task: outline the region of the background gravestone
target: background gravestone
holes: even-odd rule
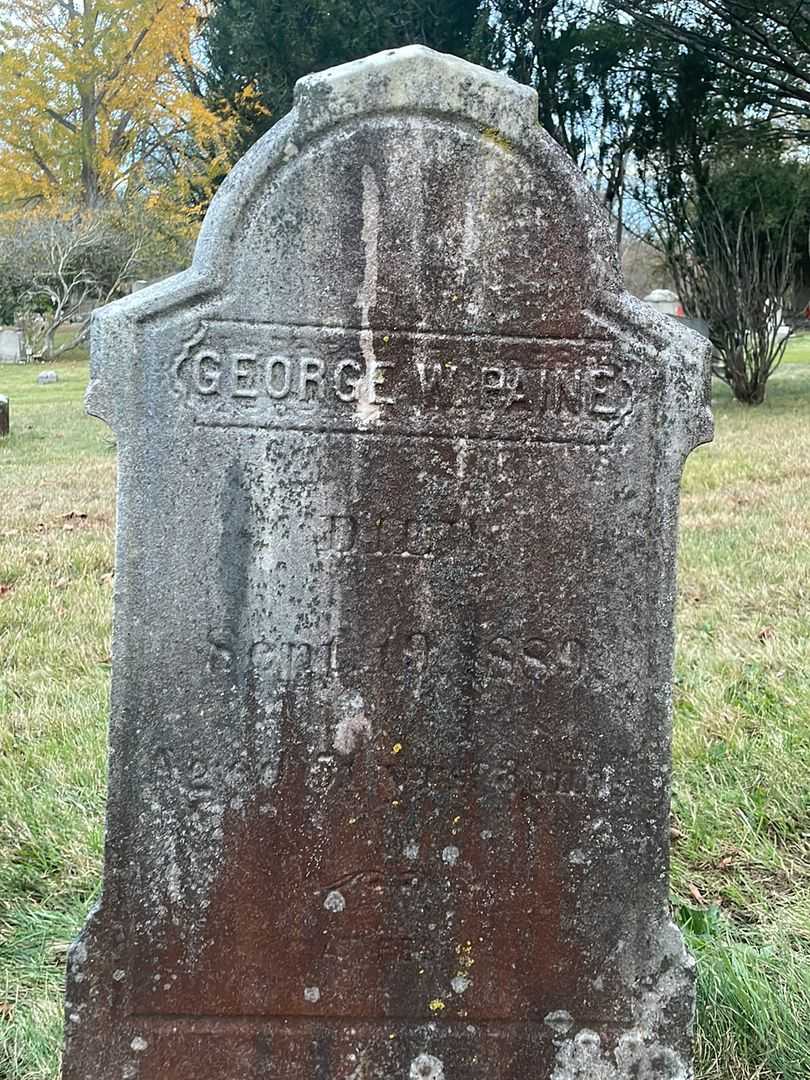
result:
[[[18,363],[23,361],[24,355],[23,336],[21,331],[14,329],[0,329],[0,363]]]
[[[107,847],[103,899],[70,955],[67,999],[66,1080],[333,1080],[561,1080],[674,1079],[689,1076],[692,968],[667,914],[671,664],[677,488],[685,454],[710,435],[703,343],[623,293],[604,214],[565,155],[537,125],[534,92],[456,59],[411,46],[300,81],[293,111],[236,166],[208,213],[191,271],[97,313],[88,409],[116,429],[120,455],[114,663]]]

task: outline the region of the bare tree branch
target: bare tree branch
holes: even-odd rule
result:
[[[808,60],[810,37],[810,6],[806,3],[787,4],[784,0],[754,3],[737,0],[693,0],[679,9],[677,18],[662,11],[661,6],[638,0],[613,0],[612,7],[632,17],[637,24],[652,32],[697,51],[738,75],[762,101],[779,107],[784,113],[804,118],[810,117],[810,64]]]

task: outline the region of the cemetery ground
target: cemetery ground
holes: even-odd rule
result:
[[[753,410],[734,404],[724,387],[715,385],[716,441],[694,453],[687,465],[683,488],[675,716],[672,882],[673,909],[699,962],[698,1077],[702,1080],[805,1080],[810,1074],[810,681],[810,337],[792,342],[787,361],[772,379],[766,405]],[[61,1032],[61,993],[66,949],[97,893],[101,852],[113,567],[114,443],[108,428],[84,415],[81,399],[88,379],[85,360],[58,363],[59,383],[40,387],[30,365],[0,368],[0,390],[11,398],[12,436],[0,444],[0,649],[4,661],[0,691],[0,1079],[43,1080],[56,1076]]]

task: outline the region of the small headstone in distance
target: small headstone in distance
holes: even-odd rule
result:
[[[704,341],[623,292],[606,214],[562,149],[538,127],[536,94],[502,76],[420,47],[406,47],[302,79],[292,109],[234,168],[211,205],[190,271],[97,312],[88,408],[113,426],[121,446],[107,846],[102,900],[69,957],[64,1080],[688,1080],[694,967],[668,914],[670,715],[677,494],[684,457],[710,434]]]
[[[55,383],[59,381],[57,372],[53,370],[50,370],[39,373],[37,377],[37,384],[48,384]]]
[[[0,363],[18,363],[22,361],[24,353],[22,333],[16,329],[0,329]]]
[[[0,394],[0,437],[5,437],[9,435],[10,431],[10,406],[8,397]]]

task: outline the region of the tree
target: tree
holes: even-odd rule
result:
[[[810,222],[810,171],[795,161],[761,152],[723,161],[691,203],[685,227],[671,234],[666,258],[687,312],[708,321],[716,358],[714,373],[729,385],[736,400],[753,406],[764,401],[767,381],[782,359],[788,336],[782,324],[782,312],[797,281],[807,273],[808,256],[805,240]]]
[[[534,87],[538,95],[540,122],[592,181],[615,221],[617,243],[621,244],[627,211],[626,197],[634,148],[644,116],[639,106],[649,70],[648,36],[627,23],[605,18],[600,5],[587,0],[486,0],[470,49],[471,57],[488,66],[506,70],[514,79]]]
[[[185,259],[167,245],[160,220],[148,208],[130,203],[123,205],[114,203],[103,209],[90,210],[60,209],[48,204],[0,219],[0,296],[6,321],[16,320],[23,328],[28,355],[51,359],[83,343],[89,331],[90,310],[122,294],[128,281],[141,275],[155,275],[172,270]],[[59,346],[56,342],[57,331],[70,330]]]
[[[303,75],[389,48],[419,42],[440,50],[463,55],[477,18],[478,0],[333,0],[215,0],[204,32],[205,46],[210,66],[212,83],[218,95],[235,103],[242,121],[239,153],[290,109],[294,84]],[[249,95],[249,111],[240,108],[239,101],[255,85],[262,110]]]
[[[810,118],[810,5],[804,0],[683,0],[677,3],[667,2],[650,3],[646,0],[614,0],[614,8],[631,16],[638,25],[705,57],[711,64],[723,66],[745,84],[749,100],[769,106],[773,120],[793,119],[792,131],[797,134],[805,135],[803,122]]]
[[[788,158],[786,130],[773,122],[766,105],[751,100],[743,78],[698,50],[686,49],[669,37],[652,35],[645,60],[640,101],[643,120],[637,125],[633,147],[632,198],[642,206],[648,225],[647,239],[660,251],[687,314],[707,321],[715,351],[714,373],[729,384],[736,399],[749,405],[763,402],[768,378],[780,361],[786,340],[781,323],[782,306],[807,270],[806,241],[807,174]]]
[[[700,50],[687,49],[670,37],[654,34],[649,38],[648,55],[643,55],[639,121],[634,132],[631,187],[634,200],[643,207],[650,242],[661,252],[687,314],[707,320],[715,350],[715,374],[728,383],[738,401],[756,405],[764,399],[767,380],[780,361],[785,343],[780,310],[807,272],[807,174],[789,156],[789,137],[783,125],[774,122],[769,105],[752,99],[746,82],[737,71],[720,64]]]
[[[221,95],[234,100],[245,86],[255,84],[266,111],[256,124],[256,113],[242,126],[241,150],[289,109],[295,80],[308,72],[414,39],[503,71],[538,90],[539,120],[594,182],[615,221],[617,242],[621,242],[628,207],[627,191],[633,184],[634,147],[643,140],[646,121],[643,98],[655,99],[652,87],[665,46],[651,47],[648,33],[615,19],[604,18],[600,5],[588,0],[417,0],[359,4],[354,0],[216,0],[204,34],[215,85]]]
[[[506,72],[517,81],[534,87],[538,93],[540,122],[579,165],[584,164],[588,139],[588,125],[593,111],[594,81],[586,76],[589,40],[593,20],[591,11],[585,0],[486,0],[472,46],[473,58],[482,63]]]
[[[166,206],[178,207],[203,200],[227,169],[229,147],[236,121],[227,109],[215,110],[206,103],[204,83],[195,57],[201,17],[196,5],[188,0],[0,0],[0,204],[15,206],[45,201],[94,209],[126,193],[159,197],[170,188]]]
[[[737,399],[753,404],[763,401],[766,383],[784,349],[780,310],[802,264],[798,241],[804,217],[795,198],[779,200],[766,182],[767,169],[782,184],[784,160],[785,127],[775,122],[772,103],[752,95],[748,78],[700,50],[686,48],[674,37],[656,32],[650,20],[625,21],[605,17],[606,7],[578,0],[489,0],[474,43],[479,59],[536,88],[541,122],[593,181],[614,216],[620,246],[629,205],[641,207],[642,231],[660,252],[667,276],[674,280],[689,313],[709,321],[716,352],[715,373],[729,383]],[[739,193],[736,205],[729,197],[732,189]]]

